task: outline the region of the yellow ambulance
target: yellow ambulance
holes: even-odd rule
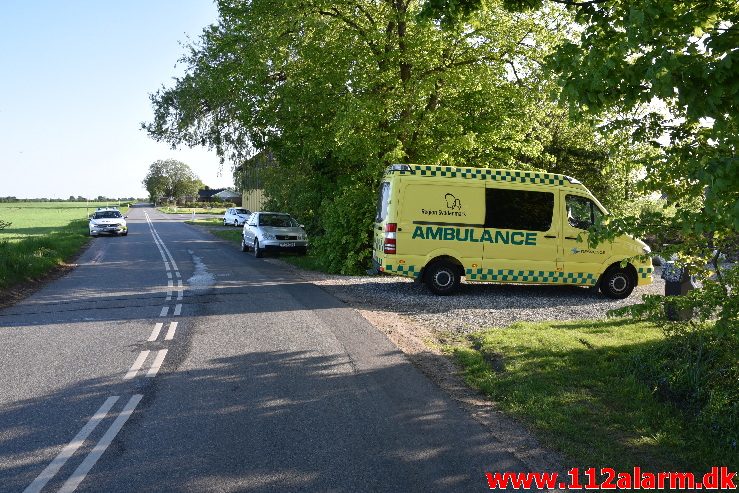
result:
[[[376,271],[413,278],[425,282],[431,291],[442,296],[457,291],[461,280],[509,283],[562,284],[598,287],[605,296],[620,299],[629,296],[636,285],[651,284],[653,268],[650,260],[642,261],[636,257],[650,253],[649,247],[642,241],[626,236],[589,248],[587,229],[606,213],[605,209],[580,181],[564,175],[532,171],[398,164],[386,170],[380,187],[374,229],[373,263]]]

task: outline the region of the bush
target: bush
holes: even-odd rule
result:
[[[695,420],[696,425],[701,427],[706,435],[712,437],[724,447],[736,449],[739,438],[739,365],[736,358],[739,353],[739,337],[736,331],[719,330],[715,325],[691,326],[683,324],[675,324],[665,328],[666,339],[637,350],[632,359],[632,370],[636,377],[646,383],[653,391],[657,398],[671,402]]]
[[[321,205],[320,212],[321,224],[324,230],[323,235],[315,238],[312,250],[319,258],[319,262],[327,271],[345,274],[365,274],[364,270],[369,267],[371,257],[372,229],[375,206],[373,189],[361,183],[356,183],[340,190],[333,197],[324,199]]]

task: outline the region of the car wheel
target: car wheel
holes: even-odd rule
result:
[[[255,238],[253,246],[254,254],[255,258],[262,258],[263,256],[263,251],[260,247],[259,244],[258,239]]]
[[[227,226],[228,225],[226,220],[224,217],[223,222],[223,226]]]
[[[128,231],[124,232],[123,231],[122,236],[127,236],[128,232],[126,232]]]
[[[600,290],[602,294],[610,298],[617,299],[623,299],[629,296],[632,292],[635,286],[635,280],[631,274],[627,270],[616,267],[610,267],[603,275],[600,281]]]
[[[449,262],[439,261],[426,268],[424,275],[424,280],[429,289],[435,294],[440,295],[448,295],[457,291],[461,281],[457,266]]]
[[[238,220],[234,220],[233,226],[236,227],[238,227],[239,223],[238,225]]]
[[[241,250],[242,252],[246,252],[248,251],[248,247],[243,236],[241,238]]]

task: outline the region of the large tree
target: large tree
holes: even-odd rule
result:
[[[184,58],[189,67],[185,76],[151,96],[156,118],[145,127],[152,137],[174,144],[203,145],[214,147],[221,156],[246,165],[256,150],[271,154],[278,165],[265,169],[262,179],[274,206],[298,214],[331,248],[320,249],[328,267],[337,270],[358,270],[368,258],[374,193],[382,168],[394,162],[525,168],[556,168],[569,158],[573,163],[587,154],[596,164],[578,168],[590,175],[579,178],[596,186],[602,183],[604,164],[611,159],[588,122],[574,128],[567,116],[546,98],[554,82],[543,76],[540,66],[556,41],[556,34],[571,22],[563,10],[533,15],[512,14],[493,1],[463,24],[444,29],[436,23],[420,17],[422,3],[417,0],[354,0],[340,3],[327,0],[219,0],[219,23],[206,29]]]
[[[142,183],[149,194],[150,200],[154,201],[162,199],[167,200],[180,200],[185,197],[196,195],[198,190],[202,183],[186,163],[172,159],[158,160],[151,164],[148,172]]]

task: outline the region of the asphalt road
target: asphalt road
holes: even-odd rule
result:
[[[319,288],[274,265],[244,253],[196,228],[142,206],[130,209],[128,237],[96,237],[75,270],[14,307],[0,311],[0,491],[175,492],[308,491],[486,491],[485,471],[523,471],[526,467],[415,368],[379,331],[354,311]]]

